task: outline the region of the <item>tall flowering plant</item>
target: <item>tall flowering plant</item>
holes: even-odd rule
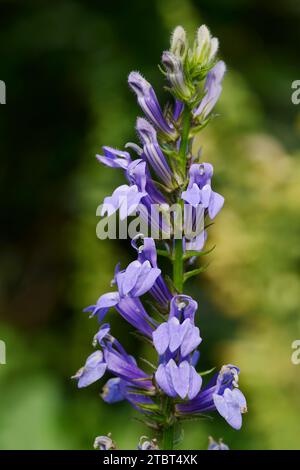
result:
[[[202,372],[199,349],[202,339],[195,321],[198,303],[183,291],[186,280],[200,273],[203,268],[195,266],[199,257],[209,252],[204,249],[207,238],[207,227],[223,207],[224,198],[212,188],[213,170],[212,164],[201,161],[201,155],[193,153],[193,138],[212,120],[214,107],[221,93],[223,77],[226,69],[224,62],[217,59],[218,43],[204,24],[198,29],[194,43],[190,48],[184,29],[179,25],[172,34],[170,49],[163,53],[161,70],[166,80],[166,88],[172,99],[162,110],[154,90],[148,81],[139,72],[131,72],[127,80],[144,114],[136,119],[136,127],[139,144],[128,143],[125,151],[103,146],[103,153],[96,156],[103,165],[123,170],[127,181],[103,201],[102,215],[112,216],[118,212],[121,221],[137,213],[142,218],[144,230],[132,237],[131,244],[137,258],[124,269],[117,265],[113,281],[113,290],[100,296],[96,302],[84,309],[99,320],[100,326],[93,340],[95,350],[87,359],[85,365],[74,375],[80,389],[101,379],[106,373],[111,376],[103,387],[101,397],[108,404],[126,400],[142,415],[142,419],[155,435],[153,440],[142,439],[139,449],[157,447],[157,441],[162,449],[172,449],[178,439],[183,420],[198,418],[217,411],[233,429],[241,429],[242,415],[246,410],[246,400],[238,385],[239,368],[230,364],[225,365],[207,381],[202,378],[208,372]],[[145,361],[142,367],[114,336],[107,318],[111,308],[135,329],[136,333],[155,351],[155,364]],[[172,265],[172,281],[168,280],[159,267],[157,260],[159,256],[167,257]],[[111,438],[103,436],[96,439],[96,445],[101,449],[116,448]],[[155,231],[158,236],[148,236],[148,228]],[[178,210],[169,217],[174,203]],[[210,448],[227,448],[216,444]],[[147,308],[144,300],[146,295],[148,299]],[[200,220],[200,228],[194,229]]]

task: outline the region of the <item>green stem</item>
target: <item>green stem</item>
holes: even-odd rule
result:
[[[173,264],[173,282],[175,287],[179,293],[183,293],[184,264],[183,255],[182,234],[180,234],[182,238],[178,239],[174,239]],[[181,140],[179,152],[179,158],[180,168],[185,180],[186,174],[186,164],[187,160],[186,156],[189,133],[191,121],[191,114],[189,109],[187,105],[186,105],[183,112],[183,119]],[[183,207],[181,199],[177,202]]]
[[[174,238],[174,243],[172,256],[173,270],[173,282],[176,289],[179,293],[183,293],[184,275],[184,261],[183,244],[182,233],[180,233],[180,238]],[[186,156],[191,120],[191,114],[189,108],[186,106],[183,113],[183,119],[181,141],[178,157],[179,157],[179,165],[183,178],[184,182],[186,178],[186,168],[187,160]],[[174,445],[174,423],[169,419],[163,429],[162,442],[163,450],[172,450]],[[166,414],[167,418],[170,418],[172,412],[169,407],[170,403],[169,401],[167,404]],[[177,202],[183,207],[182,201],[180,198]],[[173,232],[177,233],[176,227]],[[181,225],[182,221],[180,221]]]
[[[170,426],[164,428],[163,435],[163,449],[161,450],[173,450],[174,444],[174,425],[170,425]]]
[[[183,289],[183,275],[184,277],[183,252],[182,239],[175,239],[174,242],[174,248],[173,269],[173,282],[175,287],[179,293],[182,293]]]
[[[186,104],[183,113],[183,120],[182,131],[180,147],[179,152],[180,168],[182,172],[184,177],[185,177],[186,171],[186,153],[189,135],[190,126],[191,122],[191,114],[189,109]]]

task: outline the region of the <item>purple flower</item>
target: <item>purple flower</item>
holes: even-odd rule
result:
[[[110,344],[103,350],[105,361],[107,364],[107,368],[111,373],[130,383],[135,386],[133,387],[151,390],[153,389],[151,378],[142,370],[137,366],[131,356],[125,355],[122,350],[120,353],[119,349],[114,347]]]
[[[199,187],[200,189],[204,187],[207,183],[211,185],[211,181],[213,174],[213,166],[209,163],[204,163],[206,162],[199,164],[192,164],[189,170],[189,187],[191,187],[195,182]]]
[[[116,309],[121,316],[130,324],[134,327],[140,332],[151,339],[153,330],[155,329],[157,325],[156,321],[151,318],[143,307],[142,303],[139,298],[122,298],[116,306]]]
[[[125,270],[121,271],[116,274],[116,282],[118,286],[119,293],[121,298],[123,298],[127,296],[132,297],[138,297],[146,293],[151,288],[158,277],[161,273],[160,269],[156,267],[152,267],[149,261],[140,262],[139,260],[134,260],[136,261],[131,262]]]
[[[103,294],[98,300],[96,304],[89,306],[83,310],[87,312],[91,312],[91,316],[98,316],[99,321],[103,320],[109,308],[113,307],[131,324],[141,332],[151,338],[153,330],[156,326],[155,322],[147,313],[138,297],[149,291],[153,286],[156,280],[161,275],[161,270],[156,267],[152,267],[148,260],[141,262],[137,260],[129,264],[125,270],[119,271],[118,264],[114,280],[118,288],[118,291]]]
[[[119,377],[116,377],[109,379],[104,386],[102,390],[101,396],[104,401],[111,404],[114,403],[121,401],[125,399],[125,392],[124,388],[126,382],[125,382],[121,379]]]
[[[107,364],[105,363],[102,351],[98,350],[91,354],[87,359],[85,365],[71,378],[78,379],[78,388],[86,387],[91,384],[103,377],[107,368]]]
[[[98,380],[103,376],[107,370],[117,377],[129,383],[135,387],[149,390],[153,389],[152,381],[146,373],[137,366],[135,360],[129,355],[127,353],[122,346],[114,337],[110,335],[110,326],[107,324],[101,326],[99,331],[94,339],[97,341],[102,349],[96,351],[91,355],[88,358],[84,367],[79,370],[73,378],[78,379],[78,387],[85,387]]]
[[[107,216],[110,216],[118,210],[119,210],[120,214],[120,221],[125,219],[134,212],[135,212],[142,198],[146,196],[146,192],[140,192],[136,185],[131,186],[125,185],[121,185],[113,192],[112,196],[106,197],[103,204],[101,212],[101,216],[104,216],[107,212]]]
[[[114,168],[121,168],[125,170],[131,162],[131,158],[129,153],[125,151],[123,151],[106,146],[103,147],[104,155],[96,155],[96,158],[102,163],[107,166]]]
[[[247,411],[246,401],[244,396],[240,390],[236,388],[238,385],[238,379],[239,369],[232,365],[225,365],[221,370],[199,394],[192,401],[182,404],[175,405],[179,414],[186,415],[200,414],[217,410],[226,421],[235,429],[240,429],[242,422],[242,414]]]
[[[153,343],[159,355],[163,355],[168,349],[172,354],[180,348],[181,357],[184,358],[194,350],[201,342],[199,331],[199,328],[195,326],[189,318],[185,319],[181,324],[176,317],[171,317],[168,321],[161,324],[153,333]]]
[[[214,403],[219,414],[227,421],[229,425],[238,430],[242,427],[242,415],[247,409],[246,400],[243,394],[240,390],[236,388],[232,390],[228,388],[226,388],[223,395],[215,394],[213,396]]]
[[[138,253],[138,260],[142,263],[148,260],[153,268],[157,268],[157,255],[155,243],[153,239],[149,237],[142,238],[142,243],[138,248],[137,244],[137,240],[140,236],[134,238],[131,243],[133,247]],[[162,307],[167,308],[168,302],[172,299],[172,295],[165,282],[161,274],[160,274],[153,285],[150,289],[149,292]]]
[[[197,357],[193,357],[191,354],[201,341],[199,329],[194,324],[194,314],[198,304],[188,296],[175,296],[171,302],[171,307],[168,321],[161,324],[158,327],[153,333],[153,343],[160,357],[160,364],[155,374],[155,378],[158,385],[166,394],[174,398],[178,396],[182,399],[188,398],[191,400],[199,393],[202,383],[202,379],[196,371],[193,364],[197,361]]]
[[[160,217],[159,209],[164,206],[166,209],[169,207],[165,199],[155,185],[152,179],[146,162],[141,159],[137,159],[130,164],[126,172],[127,177],[130,183],[137,186],[139,192],[145,194],[141,203],[138,207],[138,211],[141,217],[151,229],[151,233],[164,234],[170,234],[171,230],[170,221],[164,217]]]
[[[157,134],[154,128],[146,119],[142,118],[138,118],[137,121],[136,128],[140,138],[143,145],[143,151],[148,162],[158,176],[167,187],[172,188],[173,184],[173,176],[172,172],[162,151],[158,143],[157,138]]]
[[[169,396],[174,398],[178,396],[182,399],[188,398],[190,400],[194,398],[198,394],[202,384],[202,379],[196,371],[194,367],[187,362],[189,361],[183,361],[178,366],[172,358],[167,364],[160,364],[155,374],[156,381],[160,388]]]
[[[207,232],[205,229],[205,209],[202,204],[199,204],[195,207],[188,203],[184,203],[184,232],[185,236],[183,241],[184,247],[184,251],[188,251],[191,250],[196,251],[200,251],[203,247],[206,241],[207,237]]]
[[[142,77],[138,72],[132,72],[129,74],[128,81],[129,85],[134,92],[135,92],[137,96],[138,102],[144,112],[150,121],[165,135],[173,140],[176,136],[177,133],[173,126],[167,123],[162,111],[155,93],[152,87],[149,82]]]
[[[188,295],[181,294],[173,297],[170,306],[170,312],[169,319],[175,317],[181,321],[183,321],[186,319],[190,319],[194,323],[195,313],[197,310],[198,306],[197,302]]]
[[[162,57],[162,63],[165,67],[166,73],[167,78],[172,88],[171,88],[173,93],[176,98],[184,102],[189,101],[192,97],[195,90],[192,84],[187,79],[183,66],[182,59],[173,53],[169,51],[164,51]]]
[[[223,443],[222,439],[218,439],[220,440],[217,442],[211,437],[209,437],[209,443],[208,450],[229,450],[229,447],[224,443]]]
[[[147,164],[145,160],[140,158],[133,161],[128,167],[126,173],[127,178],[131,185],[137,185],[140,192],[146,192],[148,197],[151,204],[164,204],[167,202],[165,198],[157,188],[154,183],[151,177]],[[143,199],[143,203],[147,206],[147,199]]]
[[[184,108],[184,103],[176,99],[175,102],[173,113],[173,117],[174,121],[177,121],[179,118]]]
[[[201,191],[198,186],[194,183],[191,188],[190,188],[186,191],[182,191],[182,199],[186,202],[192,206],[196,208],[200,203],[205,207],[206,207],[207,209],[209,200],[208,193],[209,195],[210,186],[208,185],[204,186],[204,187]]]
[[[211,164],[203,163],[201,164],[192,164],[189,173],[190,178],[187,190],[182,192],[182,199],[188,204],[194,208],[196,208],[200,205],[207,210],[210,218],[213,220],[224,205],[224,197],[215,192],[211,188],[211,180],[213,172],[213,168]]]
[[[113,404],[117,402],[121,401],[125,399],[136,409],[141,412],[147,412],[145,409],[145,405],[153,405],[153,400],[148,396],[141,393],[137,394],[135,390],[136,386],[128,381],[125,380],[119,377],[115,377],[108,380],[104,386],[102,390],[101,396],[106,403]],[[135,362],[133,358],[131,359]]]
[[[194,117],[201,116],[202,119],[205,119],[214,107],[219,98],[222,91],[222,82],[226,69],[225,63],[223,61],[219,61],[210,71],[207,76],[204,88],[205,92],[205,95],[199,105],[194,111]]]

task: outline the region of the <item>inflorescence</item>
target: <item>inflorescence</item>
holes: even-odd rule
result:
[[[221,93],[223,76],[226,70],[224,62],[217,59],[218,40],[212,37],[205,24],[198,29],[195,41],[190,48],[184,29],[179,25],[172,34],[170,49],[163,53],[161,70],[165,77],[171,100],[163,110],[150,83],[138,72],[131,72],[127,80],[145,116],[137,118],[136,125],[139,144],[128,143],[125,151],[103,146],[103,154],[96,156],[103,165],[123,170],[128,183],[117,188],[105,201],[103,214],[110,216],[118,211],[120,219],[130,217],[134,210],[159,204],[165,207],[177,202],[183,209],[184,223],[194,225],[197,218],[204,218],[203,229],[191,238],[174,236],[177,227],[175,218],[169,227],[170,239],[157,240],[140,233],[131,240],[132,249],[136,251],[136,259],[123,269],[116,265],[112,291],[101,295],[96,303],[84,309],[93,317],[97,317],[100,327],[92,342],[96,350],[88,357],[85,364],[74,376],[80,389],[100,380],[106,373],[111,376],[103,387],[101,398],[111,404],[125,399],[142,414],[143,420],[155,433],[154,440],[145,438],[138,448],[157,448],[157,437],[161,448],[172,449],[175,444],[178,429],[184,420],[197,418],[216,411],[235,429],[241,429],[242,415],[247,410],[245,397],[238,387],[239,368],[230,364],[225,365],[207,381],[201,377],[206,374],[197,371],[202,339],[194,320],[199,304],[191,297],[182,292],[186,280],[202,271],[202,267],[193,267],[199,257],[209,252],[203,250],[207,237],[207,227],[223,207],[224,198],[212,189],[213,168],[211,164],[201,161],[201,155],[193,153],[193,139],[213,118],[212,112]],[[142,367],[114,336],[107,318],[111,307],[132,326],[140,338],[144,338],[156,354],[155,365],[146,360]],[[172,282],[162,272],[157,263],[158,256],[165,256],[173,266]],[[115,448],[111,438],[101,436],[94,445],[99,448]],[[164,218],[160,217],[155,222],[164,232]],[[211,441],[211,448],[223,449],[228,447]],[[146,223],[151,226],[154,222],[145,210]]]

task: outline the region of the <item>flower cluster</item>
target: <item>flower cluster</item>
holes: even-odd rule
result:
[[[101,379],[108,372],[111,376],[103,387],[101,396],[105,402],[110,403],[126,400],[137,410],[143,414],[145,423],[156,430],[164,448],[172,448],[175,439],[173,430],[181,421],[217,411],[234,429],[241,429],[242,415],[246,410],[246,399],[238,387],[239,368],[233,365],[225,365],[205,384],[198,369],[200,354],[198,348],[203,340],[194,319],[199,305],[193,298],[183,293],[183,284],[190,277],[199,273],[203,268],[189,268],[204,253],[203,248],[208,238],[206,220],[215,218],[224,205],[224,198],[212,189],[213,168],[211,164],[199,161],[199,155],[193,155],[193,138],[212,117],[212,111],[221,93],[226,64],[216,59],[219,41],[211,36],[206,26],[200,26],[193,47],[189,47],[185,32],[182,27],[177,27],[172,36],[170,49],[162,54],[162,68],[172,100],[164,109],[160,105],[156,94],[150,83],[137,72],[130,72],[128,81],[145,116],[137,118],[136,127],[139,143],[127,143],[125,151],[103,146],[103,153],[96,156],[103,165],[123,170],[127,181],[104,200],[102,215],[119,212],[120,220],[124,220],[138,209],[148,226],[155,224],[162,233],[169,233],[169,239],[163,237],[162,248],[151,238],[142,233],[132,239],[131,244],[138,256],[124,269],[117,265],[112,283],[113,291],[102,294],[96,302],[85,309],[92,317],[97,316],[100,326],[92,344],[97,348],[88,358],[85,364],[74,376],[81,389]],[[141,368],[135,359],[112,334],[110,324],[105,322],[111,308],[134,328],[140,338],[144,338],[152,347],[157,359],[155,364],[145,361],[149,366]],[[204,220],[203,230],[191,236],[175,237],[176,219],[166,221],[162,213],[155,218],[146,210],[153,206],[170,207],[175,201],[184,209],[184,224],[193,227],[200,217]],[[173,267],[173,278],[171,283],[158,266],[158,255],[167,256]],[[144,298],[148,300],[146,309]]]

